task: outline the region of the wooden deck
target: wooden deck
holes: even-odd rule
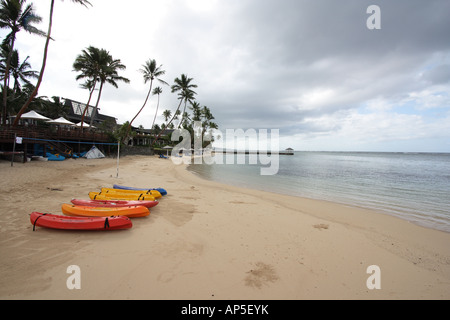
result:
[[[97,143],[99,144],[111,142],[109,136],[106,134],[89,129],[54,127],[24,126],[0,126],[0,151],[9,152],[13,150],[14,140],[16,136],[22,138],[22,143],[16,146],[16,150],[18,149],[26,154],[32,154],[34,145],[38,144],[43,146],[45,150],[53,150],[58,153],[64,154],[69,156],[76,152],[80,152],[82,148],[91,148],[85,143]],[[109,154],[109,145],[107,150]]]

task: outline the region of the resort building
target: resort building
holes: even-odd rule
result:
[[[95,109],[94,106],[89,105],[85,115],[84,122],[88,124],[91,122],[91,118],[94,117],[93,126],[97,126],[102,123],[106,121],[110,122],[112,124],[117,125],[117,119],[113,117],[102,114],[99,113],[99,108]],[[68,120],[76,123],[81,122],[82,115],[87,104],[64,98],[64,105],[69,107],[68,110],[69,112],[67,116]]]

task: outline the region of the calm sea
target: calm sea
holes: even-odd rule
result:
[[[444,231],[450,232],[450,154],[426,153],[388,153],[366,152],[295,152],[294,155],[279,155],[279,170],[276,175],[268,176],[260,175],[260,168],[269,166],[249,164],[247,154],[245,164],[191,164],[188,169],[204,178],[232,185],[291,195],[331,201],[374,209],[402,218],[420,225]]]

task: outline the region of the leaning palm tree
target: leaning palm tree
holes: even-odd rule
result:
[[[165,128],[169,127],[176,116],[180,114],[180,108],[183,101],[187,102],[188,101],[192,102],[194,99],[194,95],[197,93],[191,89],[198,86],[190,83],[194,78],[189,78],[184,74],[182,74],[181,77],[174,80],[175,84],[171,88],[172,92],[180,92],[178,94],[180,102],[173,116]],[[153,142],[153,144],[156,142],[165,131],[166,130],[162,130],[158,135]]]
[[[162,89],[161,87],[157,87],[152,91],[153,95],[158,95],[158,100],[156,109],[154,118],[151,128],[153,129],[157,115],[159,106],[160,94],[162,93]]]
[[[28,99],[19,111],[12,126],[16,126],[21,116],[27,109],[33,99],[37,96],[40,85],[42,81],[45,69],[47,57],[48,48],[51,37],[51,33],[53,18],[54,4],[55,0],[51,0],[49,18],[49,22],[48,31],[46,35],[46,41],[44,49],[43,60],[41,69],[37,83],[35,88],[31,94]],[[73,2],[78,3],[87,7],[87,5],[91,5],[90,1],[84,0],[70,0]]]
[[[161,79],[159,77],[165,74],[165,71],[161,69],[162,65],[161,64],[158,68],[156,61],[154,59],[150,59],[142,66],[143,68],[139,70],[143,75],[144,79],[144,83],[146,83],[150,80],[150,87],[144,103],[138,112],[129,123],[129,129],[130,129],[133,122],[141,112],[145,106],[151,93],[153,81],[155,79],[159,81],[159,82],[163,84],[168,85],[168,83]]]
[[[0,3],[0,28],[6,28],[10,30],[4,39],[2,45],[7,48],[8,55],[6,59],[3,83],[3,98],[2,103],[3,109],[3,124],[6,124],[7,96],[9,81],[10,64],[14,53],[14,47],[17,33],[23,30],[35,35],[45,36],[45,32],[39,30],[33,25],[41,22],[42,18],[35,13],[34,10],[33,4],[25,4],[26,0],[2,0]]]

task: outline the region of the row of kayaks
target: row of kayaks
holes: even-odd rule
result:
[[[150,208],[154,207],[159,204],[159,200],[163,195],[167,195],[167,190],[160,188],[138,188],[115,185],[111,188],[103,188],[98,192],[89,192],[89,199],[72,199],[70,204],[64,203],[61,207],[63,215],[52,214],[36,212],[31,212],[30,219],[34,231],[36,226],[56,229],[71,230],[110,230],[127,229],[133,227],[130,218],[147,217],[150,213]]]

